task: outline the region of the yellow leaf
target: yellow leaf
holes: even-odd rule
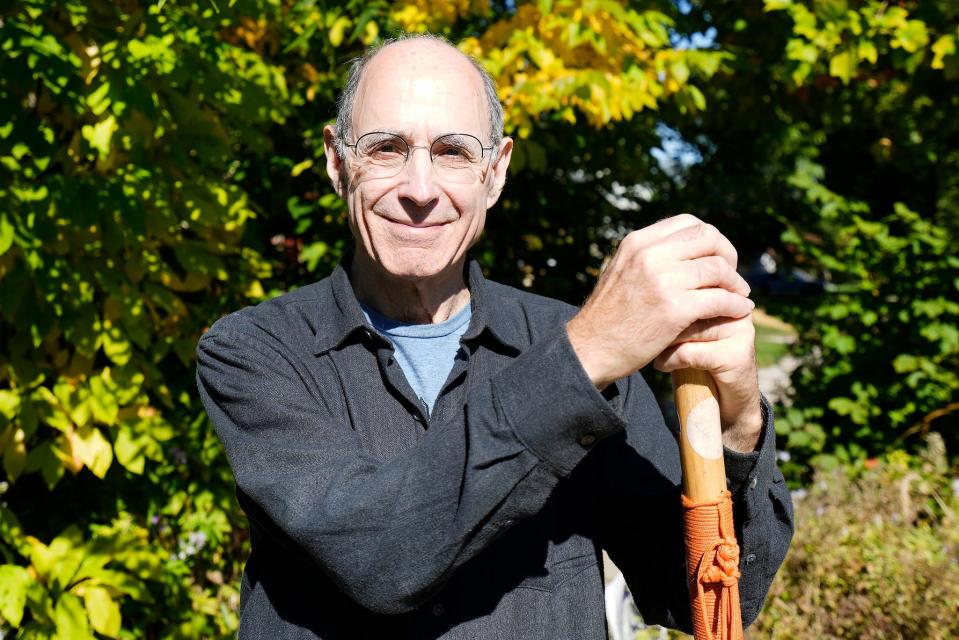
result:
[[[78,457],[97,477],[103,478],[111,465],[113,458],[113,448],[98,428],[88,425],[77,430],[76,437],[73,442]]]
[[[107,637],[116,638],[119,634],[121,623],[120,607],[111,597],[108,591],[102,587],[87,587],[84,593],[84,603],[92,626],[95,631]]]
[[[55,442],[51,448],[53,452],[60,461],[64,468],[75,474],[79,472],[83,467],[83,463],[78,454],[78,450],[75,444],[77,437],[75,431],[65,431]]]
[[[378,25],[374,20],[370,20],[365,25],[361,39],[362,43],[367,46],[371,44],[375,41],[379,34],[379,29]]]
[[[948,55],[956,54],[956,42],[952,35],[944,35],[937,40],[931,47],[934,55],[931,65],[933,69],[944,69],[944,58]]]
[[[311,168],[314,164],[312,159],[307,159],[297,164],[292,168],[291,173],[291,177],[297,177],[306,170]]]
[[[329,31],[329,39],[331,44],[335,47],[339,47],[342,43],[344,39],[344,33],[346,29],[350,27],[352,23],[350,19],[344,16],[341,16],[335,20]]]
[[[245,292],[246,297],[256,300],[262,300],[266,295],[261,283],[259,280],[254,280],[247,288]]]

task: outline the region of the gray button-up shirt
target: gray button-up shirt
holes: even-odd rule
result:
[[[491,638],[605,638],[601,548],[620,566],[646,621],[690,628],[679,491],[681,475],[677,445],[648,386],[638,373],[598,393],[582,368],[568,340],[564,323],[577,311],[569,305],[487,281],[475,262],[467,269],[473,315],[455,363],[430,416],[393,358],[391,344],[367,325],[343,267],[324,280],[218,320],[199,342],[198,386],[206,408],[225,447],[237,481],[239,499],[251,522],[252,550],[242,581],[240,638]],[[757,453],[726,452],[726,469],[734,499],[743,560],[740,587],[745,622],[755,618],[790,541],[793,521],[789,494],[775,463],[774,434],[769,407]]]

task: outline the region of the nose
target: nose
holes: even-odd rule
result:
[[[438,197],[438,187],[429,149],[419,146],[410,148],[410,155],[406,164],[401,173],[401,179],[398,195],[419,207],[427,206]],[[424,153],[416,153],[420,150]]]

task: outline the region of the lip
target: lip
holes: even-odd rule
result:
[[[428,222],[416,223],[409,221],[397,220],[384,217],[384,220],[393,225],[401,226],[413,230],[426,230],[446,226],[450,222]]]

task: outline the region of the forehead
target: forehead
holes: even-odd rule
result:
[[[437,42],[410,40],[392,44],[381,51],[366,65],[356,95],[353,112],[353,130],[357,136],[372,130],[389,130],[427,139],[450,132],[470,133],[485,141],[490,126],[483,79],[469,60],[450,46]]]

